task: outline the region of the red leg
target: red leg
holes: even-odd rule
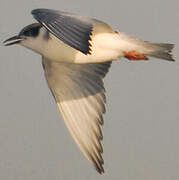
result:
[[[130,60],[147,60],[148,59],[147,56],[144,55],[144,54],[134,51],[124,51],[125,56],[123,56]]]

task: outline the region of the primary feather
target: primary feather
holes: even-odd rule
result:
[[[108,62],[100,64],[76,64],[53,62],[47,59],[43,58],[43,65],[45,72],[45,76],[47,80],[49,86],[56,100],[58,107],[69,130],[75,141],[86,156],[89,160],[93,162],[96,168],[100,173],[104,172],[103,165],[103,160],[101,154],[103,152],[102,147],[100,140],[102,140],[102,134],[100,126],[103,124],[103,113],[105,113],[105,90],[103,84],[103,79],[106,74],[110,68],[111,62]]]

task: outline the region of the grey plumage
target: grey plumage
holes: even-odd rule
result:
[[[91,32],[92,34],[93,23],[98,20],[96,20],[83,17],[73,14],[60,11],[56,11],[47,9],[36,9],[32,11],[32,14],[36,20],[40,22],[44,26],[54,35],[65,43],[74,48],[86,54],[90,53],[90,41],[89,43]]]
[[[150,53],[149,52],[149,56],[151,56],[162,59],[170,61],[175,61],[172,54],[172,51],[174,47],[174,44],[158,43],[148,43],[152,46],[151,47],[153,46],[155,49],[156,50]]]

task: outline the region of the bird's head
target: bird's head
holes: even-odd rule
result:
[[[45,41],[46,40],[48,39],[48,32],[41,24],[37,23],[33,23],[23,28],[18,35],[12,37],[8,39],[3,42],[5,46],[13,45],[15,44],[19,44],[33,50],[33,51],[37,52],[41,54],[42,51],[44,47]]]

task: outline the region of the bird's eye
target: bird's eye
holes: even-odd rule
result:
[[[39,28],[38,27],[34,27],[34,28],[27,30],[23,32],[23,35],[27,36],[36,37],[37,36],[39,32]]]
[[[38,36],[40,27],[38,26],[34,27],[26,27],[18,34],[21,35],[30,37],[34,37]]]

